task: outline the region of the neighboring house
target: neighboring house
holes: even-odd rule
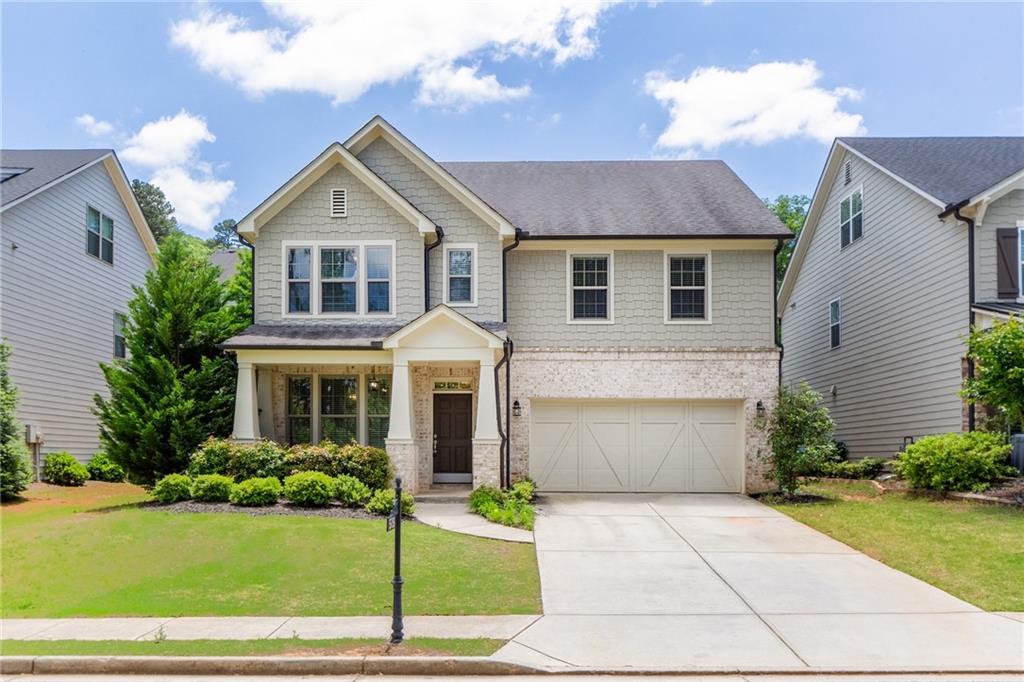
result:
[[[18,419],[45,438],[38,452],[67,451],[85,462],[99,449],[97,420],[92,412],[94,394],[108,395],[100,364],[125,355],[122,326],[134,285],[142,286],[157,247],[121,166],[112,150],[0,150],[0,333],[13,347],[9,373],[19,391]]]
[[[239,373],[234,436],[242,440],[266,436],[282,442],[351,441],[386,447],[407,487],[415,491],[443,482],[494,484],[529,474],[543,490],[741,491],[764,488],[757,454],[765,442],[753,422],[776,395],[779,356],[774,337],[774,252],[790,234],[726,165],[717,161],[437,163],[378,116],[343,144],[335,142],[241,221],[237,232],[255,247],[255,325],[224,345],[237,354]]]
[[[219,249],[210,254],[209,261],[219,269],[220,273],[218,279],[222,284],[233,277],[236,271],[240,255],[238,249],[233,248],[229,249]]]
[[[993,320],[1024,313],[1024,237],[1024,138],[839,138],[831,149],[778,297],[784,351],[783,380],[787,385],[805,381],[822,394],[836,422],[836,437],[847,444],[851,457],[891,456],[912,439],[929,434],[973,429],[976,416],[958,396],[967,367],[965,342],[971,325],[989,326]]]

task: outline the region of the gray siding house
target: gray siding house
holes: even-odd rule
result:
[[[1024,311],[1024,292],[1021,275],[1024,250],[1024,138],[840,138],[832,147],[778,297],[784,351],[783,380],[787,385],[805,381],[822,394],[836,421],[838,439],[846,443],[851,457],[891,456],[910,440],[929,434],[972,429],[977,416],[963,404],[958,394],[966,368],[965,341],[972,325],[986,326]]]
[[[240,439],[267,437],[283,442],[355,441],[386,447],[407,487],[415,491],[444,483],[496,484],[529,474],[548,491],[739,491],[765,488],[757,454],[765,445],[753,422],[776,394],[779,354],[774,337],[774,253],[789,233],[727,166],[718,161],[437,163],[379,116],[343,143],[334,143],[240,222],[237,232],[255,247],[255,325],[224,344],[237,355],[239,369],[234,436]]]
[[[125,352],[120,327],[134,286],[142,284],[157,247],[113,150],[5,150],[0,153],[0,245],[0,335],[13,346],[10,373],[19,393],[18,419],[45,438],[38,452],[67,451],[85,462],[99,449],[97,421],[92,413],[94,393],[106,393],[106,384],[98,363],[109,362]]]

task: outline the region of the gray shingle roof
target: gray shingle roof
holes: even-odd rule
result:
[[[875,162],[948,206],[970,198],[990,188],[1024,168],[1024,137],[847,137],[838,140]]]
[[[1024,303],[1020,303],[1013,301],[1006,300],[1000,301],[976,302],[973,307],[979,309],[1003,314],[1024,316]]]
[[[220,347],[231,350],[244,349],[370,349],[380,348],[384,339],[398,331],[406,325],[356,324],[341,324],[337,325],[253,325],[222,343]],[[505,332],[506,325],[501,322],[481,322],[479,326],[494,333]]]
[[[69,174],[87,164],[111,153],[110,149],[70,149],[66,150],[0,150],[0,164],[5,168],[27,168],[28,170],[0,183],[0,205],[6,205],[57,179]]]
[[[440,164],[449,172],[513,224],[535,238],[586,237],[736,237],[747,236],[786,237],[792,235],[724,162],[709,160],[686,161],[448,162]]]

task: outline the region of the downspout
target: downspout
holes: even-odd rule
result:
[[[974,308],[976,294],[975,289],[975,222],[973,218],[969,218],[961,214],[961,210],[969,200],[965,200],[953,208],[953,214],[956,219],[966,224],[968,233],[968,270],[969,284],[968,288],[969,304],[969,323],[972,331],[975,325],[976,319]],[[975,409],[973,404],[970,404],[968,410],[968,431],[973,432],[976,427]],[[967,370],[968,376],[973,378],[975,369],[973,357],[967,356]]]
[[[502,253],[502,321],[507,324],[508,320],[507,311],[507,256],[508,252],[518,247],[521,239],[521,230],[515,227],[514,241],[509,245],[503,248]]]
[[[506,376],[505,387],[505,419],[506,423],[505,434],[505,456],[504,465],[506,477],[506,485],[511,488],[511,409],[510,405],[511,389],[511,359],[514,352],[514,344],[511,338],[507,336],[506,340],[507,354],[507,361],[505,364],[505,372]]]
[[[506,325],[506,338],[502,360],[496,368],[495,383],[496,389],[498,385],[498,376],[497,371],[502,364],[505,368],[505,427],[502,431],[500,408],[498,408],[498,425],[502,440],[499,453],[502,487],[511,487],[511,366],[510,361],[514,351],[514,344],[507,331],[508,313],[507,315],[508,295],[507,255],[510,251],[518,247],[521,241],[522,231],[516,227],[514,234],[514,241],[502,249],[502,320]],[[500,404],[500,398],[496,394],[496,404]]]
[[[444,230],[440,225],[436,225],[435,230],[437,238],[435,242],[424,247],[424,312],[428,312],[431,308],[430,303],[430,280],[429,255],[432,250],[441,245],[444,237]]]
[[[499,381],[501,368],[507,365],[510,354],[509,347],[509,343],[507,339],[503,345],[503,352],[502,357],[498,363],[494,366],[494,384],[497,427],[500,439],[499,452],[499,487],[506,488],[506,482],[507,472],[505,462],[505,455],[507,444],[507,436],[502,424],[502,416]]]
[[[784,352],[784,348],[781,337],[781,319],[779,315],[778,304],[779,283],[777,276],[777,258],[783,247],[784,239],[779,238],[774,251],[772,264],[773,296],[773,337],[775,344],[779,349],[778,370],[777,369],[779,387],[782,387],[782,367]]]

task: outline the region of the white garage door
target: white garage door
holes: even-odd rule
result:
[[[678,401],[551,401],[531,400],[530,473],[541,491],[742,492],[743,462],[741,403],[721,401],[696,402]]]

